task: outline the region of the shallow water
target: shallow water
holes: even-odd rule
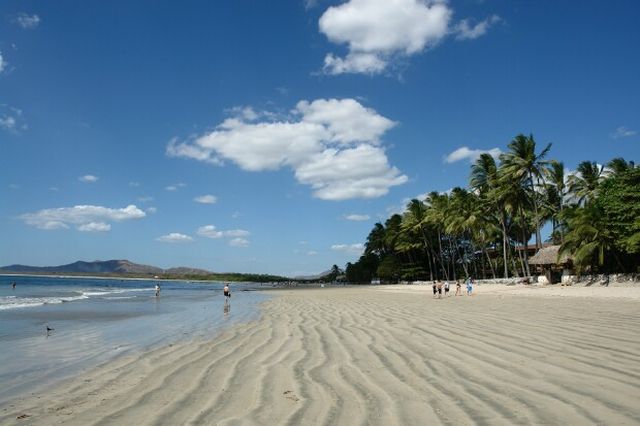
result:
[[[162,288],[160,297],[155,297],[155,281],[133,280],[44,277],[40,276],[0,276],[0,394],[0,403],[16,396],[64,378],[123,354],[186,340],[215,338],[223,327],[235,322],[242,322],[257,318],[258,312],[257,304],[265,300],[267,296],[248,290],[259,289],[260,285],[244,284],[232,284],[232,302],[226,306],[222,294],[223,283],[193,283],[181,281],[159,282]],[[47,332],[45,327],[50,327],[54,331]],[[16,283],[15,289],[10,285]]]

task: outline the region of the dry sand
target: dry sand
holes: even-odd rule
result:
[[[282,290],[271,293],[276,297],[265,303],[262,320],[233,327],[211,342],[172,345],[137,356],[119,359],[40,394],[29,395],[0,408],[0,424],[62,424],[86,425],[207,424],[327,424],[331,425],[520,424],[640,424],[640,309],[638,288],[594,288],[586,293],[579,288],[517,288],[501,286],[479,286],[477,296],[433,300],[428,286],[297,290]]]

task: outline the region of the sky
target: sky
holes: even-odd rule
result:
[[[81,260],[125,259],[161,267],[190,266],[221,272],[256,272],[292,276],[313,274],[357,260],[372,225],[401,210],[411,198],[468,184],[470,165],[483,151],[498,156],[517,133],[533,134],[540,147],[552,142],[551,157],[563,162],[569,171],[586,159],[603,164],[616,156],[640,162],[640,1],[409,0],[155,1],[151,0],[67,1],[3,0],[0,7],[0,264],[56,265]]]

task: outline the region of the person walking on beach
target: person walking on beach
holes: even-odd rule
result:
[[[473,287],[473,285],[471,277],[468,277],[466,283],[466,285],[467,295],[470,296],[472,295]]]
[[[449,297],[450,286],[448,281],[445,281],[444,286],[444,292],[446,297]]]
[[[157,285],[156,283],[155,288],[155,297],[159,297],[161,289],[158,283]]]
[[[432,285],[433,293],[433,298],[435,298],[437,293],[437,285],[435,280],[434,280]]]
[[[440,299],[442,298],[443,285],[441,281],[438,281],[437,286],[437,291],[439,300]]]
[[[456,289],[455,296],[460,296],[462,295],[461,290],[461,284],[459,280],[456,280]]]
[[[228,283],[225,283],[225,285],[223,289],[223,293],[225,297],[225,301],[227,302],[230,300],[231,294],[230,290],[229,285]]]

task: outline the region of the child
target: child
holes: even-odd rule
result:
[[[456,291],[455,295],[457,296],[461,296],[461,284],[459,280],[456,280]]]

